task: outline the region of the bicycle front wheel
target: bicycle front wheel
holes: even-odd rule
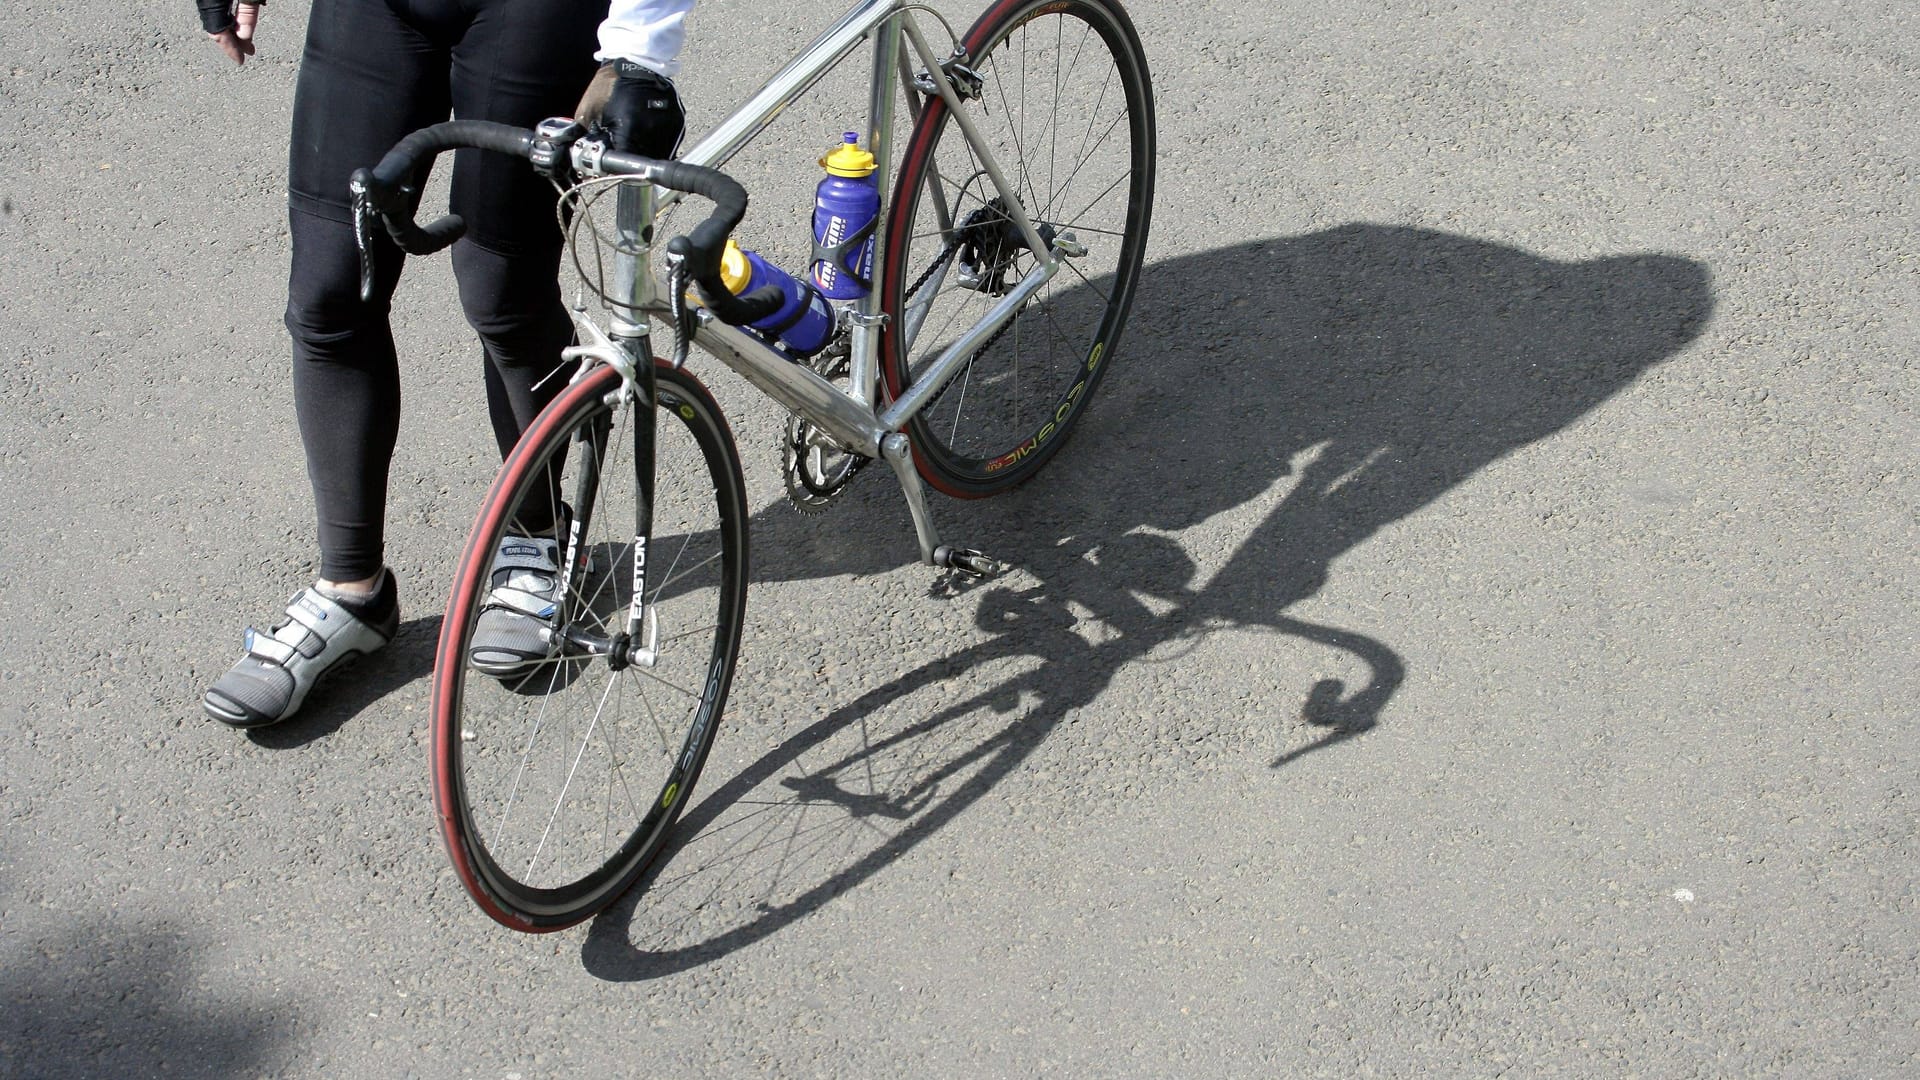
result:
[[[1060,449],[1113,358],[1135,290],[1150,219],[1155,163],[1155,133],[1150,77],[1136,31],[1121,6],[1108,0],[1001,0],[977,20],[964,39],[979,86],[963,105],[987,152],[969,142],[942,98],[930,98],[907,143],[888,220],[880,298],[889,318],[883,337],[883,372],[896,399],[1035,267],[1037,260],[988,174],[985,157],[995,160],[1046,244],[1073,252],[1060,270],[997,335],[984,344],[908,425],[917,464],[929,484],[953,496],[984,498],[1028,480]]]
[[[739,648],[747,577],[746,506],[737,453],[719,408],[696,379],[658,365],[657,431],[650,449],[634,427],[648,406],[623,396],[617,371],[601,366],[567,389],[532,424],[502,467],[466,546],[443,623],[434,676],[432,758],[435,803],[446,847],[464,888],[489,916],[518,931],[545,932],[570,926],[604,908],[633,884],[662,846],[693,788],[716,734]],[[517,627],[530,655],[507,672],[484,635],[501,633],[500,589],[528,583],[495,570],[496,553],[510,536],[552,544],[561,584],[545,617]],[[653,476],[652,542],[641,551],[656,658],[632,653],[648,641],[647,627],[625,639],[634,597],[637,503],[647,471]]]

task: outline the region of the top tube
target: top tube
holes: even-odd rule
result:
[[[792,102],[807,91],[879,26],[908,4],[908,0],[860,0],[833,25],[799,53],[765,83],[757,92],[682,156],[682,160],[698,165],[719,167],[767,128]]]

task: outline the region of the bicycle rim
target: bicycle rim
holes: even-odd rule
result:
[[[1069,235],[1087,248],[1026,304],[1012,322],[984,346],[908,425],[920,471],[936,488],[961,498],[991,495],[1029,479],[1063,444],[1114,356],[1135,289],[1150,218],[1155,150],[1150,80],[1136,34],[1124,11],[1105,0],[1006,0],[985,13],[965,37],[982,93],[962,105],[1046,241]],[[977,323],[1036,262],[999,200],[982,162],[941,100],[933,99],[910,137],[890,215],[881,299],[890,318],[883,341],[887,387],[897,399],[957,337]]]
[[[469,539],[443,623],[434,681],[433,780],[444,842],[462,883],[485,913],[513,929],[536,932],[561,929],[591,915],[626,891],[658,852],[693,788],[717,730],[738,650],[746,582],[746,506],[733,442],[710,396],[689,376],[660,368],[653,538],[647,552],[647,589],[657,620],[657,663],[619,667],[574,645],[505,678],[483,674],[466,662],[492,585],[491,565],[502,535],[525,533],[525,521],[557,517],[559,499],[569,499],[578,537],[561,549],[572,571],[552,622],[604,637],[626,630],[635,575],[636,453],[632,404],[619,395],[618,373],[602,366],[560,395],[531,426],[503,466]],[[580,478],[597,468],[597,493],[581,487]]]

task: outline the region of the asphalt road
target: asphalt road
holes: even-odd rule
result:
[[[678,850],[648,888],[583,929],[537,939],[501,931],[472,908],[445,864],[426,799],[427,672],[451,562],[493,466],[479,371],[443,258],[416,265],[398,297],[408,405],[394,477],[392,563],[406,588],[402,637],[294,723],[249,738],[201,719],[196,699],[239,641],[314,572],[310,515],[286,372],[283,159],[303,6],[270,7],[256,62],[232,71],[198,33],[185,0],[83,6],[32,0],[0,9],[0,735],[0,1073],[10,1077],[335,1075],[1220,1076],[1396,1075],[1897,1076],[1920,1072],[1920,918],[1916,912],[1917,495],[1915,146],[1920,26],[1909,3],[1138,4],[1156,83],[1162,156],[1154,237],[1129,339],[1083,430],[1040,481],[1000,501],[936,507],[955,536],[1019,564],[997,583],[947,596],[914,561],[902,502],[877,471],[829,518],[801,518],[779,502],[774,413],[725,372],[711,375],[748,453],[757,581],[731,713]],[[696,127],[712,123],[838,7],[702,0],[683,81]],[[801,245],[810,164],[845,122],[837,98],[793,111],[743,162],[762,248]],[[823,774],[860,753],[880,811],[816,794]]]

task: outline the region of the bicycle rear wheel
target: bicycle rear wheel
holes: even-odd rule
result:
[[[563,392],[536,420],[507,459],[481,510],[456,576],[441,633],[434,677],[432,763],[435,802],[446,847],[465,889],[489,916],[518,931],[560,930],[595,913],[627,890],[659,851],[694,786],[716,734],[739,648],[746,584],[746,507],[737,451],[717,406],[696,379],[661,365],[655,442],[653,538],[643,561],[658,636],[656,664],[625,664],[596,646],[626,630],[635,577],[635,517],[646,453],[633,429],[639,406],[620,394],[619,373],[602,365]],[[572,521],[572,537],[559,539],[565,583],[546,625],[566,639],[551,655],[505,677],[485,674],[470,663],[476,629],[493,588],[492,565],[503,536],[529,534],[528,522]]]
[[[981,91],[962,105],[1048,245],[1069,236],[1084,248],[913,418],[908,427],[919,471],[934,488],[958,497],[985,497],[1028,480],[1059,450],[1112,360],[1134,294],[1148,230],[1154,181],[1155,135],[1150,78],[1138,37],[1126,13],[1113,0],[1002,0],[980,17],[964,38]],[[883,373],[896,398],[1037,263],[944,100],[930,99],[907,144],[889,216],[880,298],[889,317],[882,343]]]

